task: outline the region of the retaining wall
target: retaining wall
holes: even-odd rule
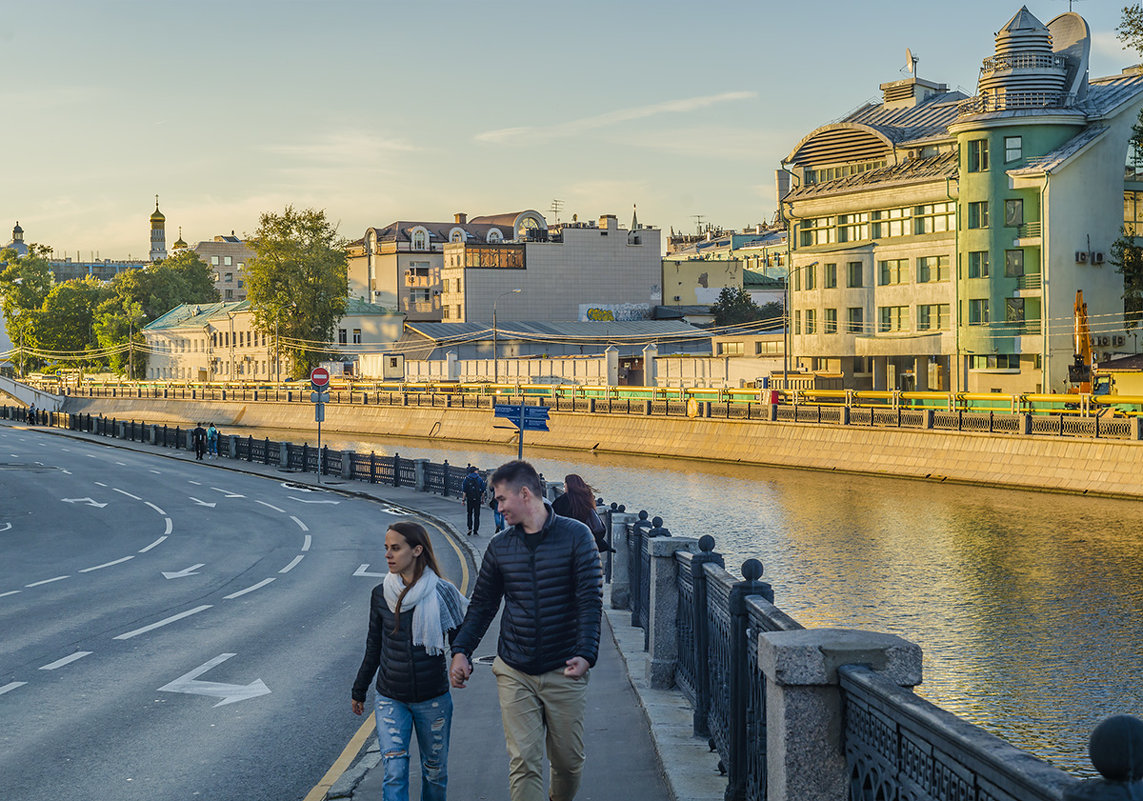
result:
[[[543,448],[645,455],[879,475],[1130,498],[1143,497],[1143,442],[1116,440],[1084,440],[1032,435],[1008,436],[979,433],[713,419],[611,415],[551,411],[550,432],[526,432],[526,443]],[[514,431],[503,429],[507,421],[495,419],[489,410],[329,404],[323,429],[329,433],[420,438],[500,445],[514,444]],[[315,426],[310,403],[186,401],[68,397],[63,410],[160,423],[214,422],[222,427],[243,426],[309,430]]]

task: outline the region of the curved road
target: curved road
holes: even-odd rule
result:
[[[0,770],[5,797],[25,799],[118,799],[301,799],[316,785],[361,724],[349,711],[349,690],[364,648],[370,592],[385,570],[383,532],[402,510],[275,480],[14,427],[0,427],[0,719]],[[430,527],[443,572],[460,585],[469,576],[458,546]]]

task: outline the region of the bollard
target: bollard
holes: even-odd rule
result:
[[[248,435],[247,442],[247,462],[253,462],[253,444],[252,435]]]
[[[357,478],[356,473],[355,452],[350,450],[343,450],[341,453],[341,478],[348,480],[352,480]]]
[[[610,515],[611,539],[613,548],[612,559],[611,596],[611,609],[630,609],[630,580],[628,536],[628,526],[637,520],[634,516],[621,513],[613,508]]]
[[[369,484],[376,484],[376,458],[375,451],[370,451],[370,461]]]
[[[1062,795],[1062,801],[1117,801],[1121,799],[1143,798],[1143,719],[1124,714],[1107,718],[1097,725],[1089,739],[1089,756],[1094,767],[1101,774],[1101,778],[1084,780],[1065,790]]]
[[[270,442],[267,436],[264,440],[264,464],[269,466],[270,462]]]

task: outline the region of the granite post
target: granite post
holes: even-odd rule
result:
[[[627,527],[637,519],[636,515],[627,513],[613,512],[611,516],[611,540],[614,551],[612,555],[611,600],[611,608],[616,609],[630,609],[630,601],[629,548],[627,538]]]
[[[648,679],[653,689],[671,689],[675,683],[675,672],[678,660],[677,620],[679,595],[677,574],[678,569],[674,554],[678,551],[698,552],[698,539],[683,537],[656,537],[648,540],[648,548],[650,556],[650,595],[648,615]]]
[[[910,688],[922,682],[922,654],[919,646],[894,635],[846,629],[806,629],[758,634],[758,663],[766,683],[766,705],[767,801],[843,801],[849,797],[849,779],[844,748],[843,708],[837,668],[843,665],[858,664],[867,665],[899,686]]]

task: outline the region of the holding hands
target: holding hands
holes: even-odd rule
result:
[[[472,663],[466,655],[462,653],[457,653],[453,657],[449,672],[451,686],[458,689],[464,688],[473,671]]]

